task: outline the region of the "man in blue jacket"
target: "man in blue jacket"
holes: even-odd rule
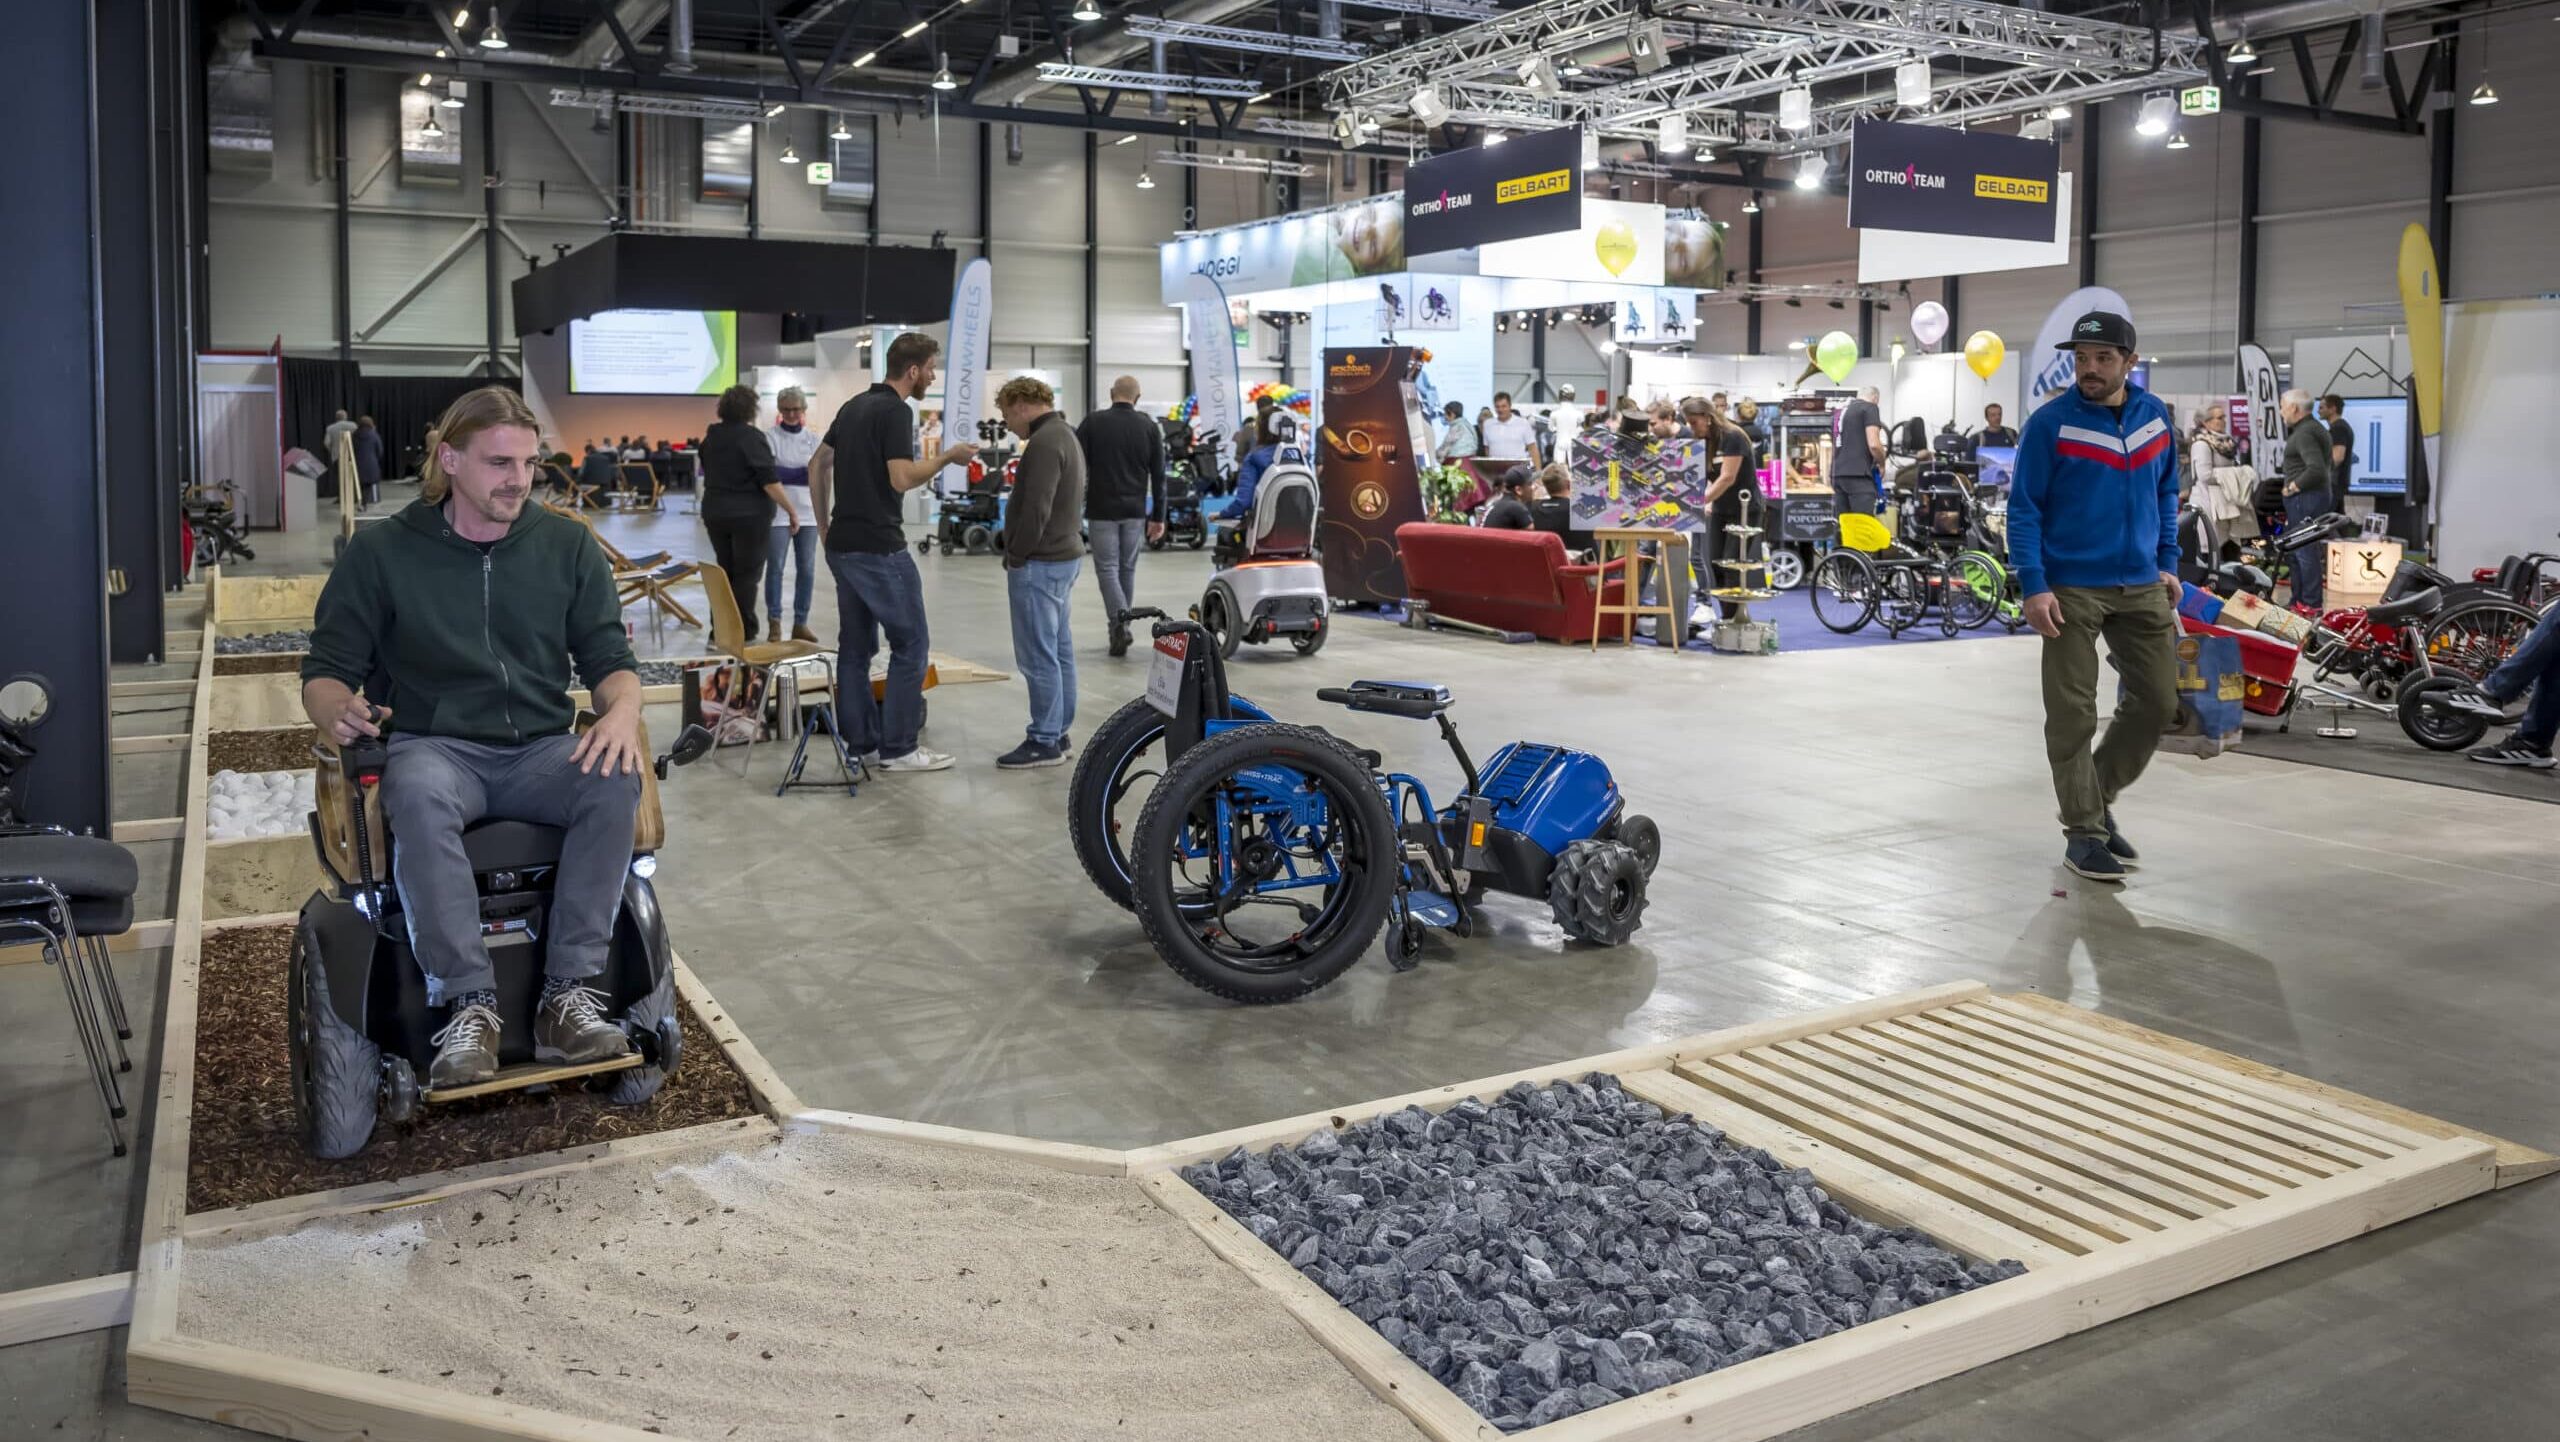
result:
[[[2066,836],[2065,866],[2083,877],[2119,883],[2138,853],[2114,825],[2110,804],[2144,769],[2160,736],[2175,722],[2178,458],[2172,413],[2164,403],[2128,381],[2137,339],[2127,317],[2095,310],[2076,321],[2065,347],[2076,354],[2076,384],[2030,416],[2019,445],[2008,520],[2009,554],[2023,586],[2025,619],[2046,641],[2041,662],[2047,752]],[[2123,691],[2105,735],[2092,752],[2099,671],[2096,643],[2103,636],[2124,682]]]

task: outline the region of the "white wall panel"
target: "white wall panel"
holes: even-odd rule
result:
[[[1144,136],[1125,145],[1113,145],[1106,134],[1098,150],[1097,189],[1100,243],[1107,247],[1142,247],[1147,251],[1152,278],[1154,249],[1182,227],[1182,178],[1179,169],[1153,166],[1148,159],[1158,141]],[[1135,186],[1143,169],[1154,182],[1152,189],[1140,190]]]
[[[208,228],[210,334],[205,349],[263,351],[279,333],[289,349],[305,351],[335,347],[335,329],[330,280],[333,223],[327,214],[227,208],[216,204],[209,209]]]
[[[1049,249],[1007,244],[998,240],[992,260],[996,304],[993,335],[997,344],[1020,343],[1047,345],[1071,342],[1081,351],[1085,334],[1083,257],[1080,250]]]
[[[976,184],[980,124],[943,120],[938,128],[927,118],[907,117],[897,121],[883,116],[879,124],[879,223],[884,236],[923,238],[944,229],[965,259],[976,251],[962,240],[980,236]],[[993,200],[1000,211],[1007,202],[1000,135],[994,138],[999,178]]]
[[[1082,244],[1084,236],[1084,133],[1058,126],[1024,126],[1023,162],[1009,165],[999,142],[995,160],[993,232],[1001,253],[1004,240],[1033,240]],[[964,158],[959,174],[971,177],[974,168]]]

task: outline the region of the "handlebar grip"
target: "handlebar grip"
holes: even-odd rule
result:
[[[1363,699],[1359,693],[1347,688],[1320,688],[1316,694],[1317,699],[1326,703],[1347,705]]]

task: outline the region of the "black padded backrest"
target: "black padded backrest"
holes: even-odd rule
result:
[[[2499,591],[2521,602],[2529,602],[2538,576],[2538,568],[2520,556],[2509,556],[2500,564],[2495,583]]]
[[[1267,473],[1256,492],[1252,534],[1246,547],[1249,555],[1272,557],[1312,555],[1317,511],[1317,497],[1314,479],[1301,467]]]

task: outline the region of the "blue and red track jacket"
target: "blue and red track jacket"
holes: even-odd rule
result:
[[[2177,569],[2178,456],[2170,407],[2143,389],[2128,385],[2121,416],[2085,399],[2076,389],[2065,391],[2030,415],[2019,444],[2007,523],[2009,555],[2027,596],[2062,587],[2102,588],[2146,585]]]

